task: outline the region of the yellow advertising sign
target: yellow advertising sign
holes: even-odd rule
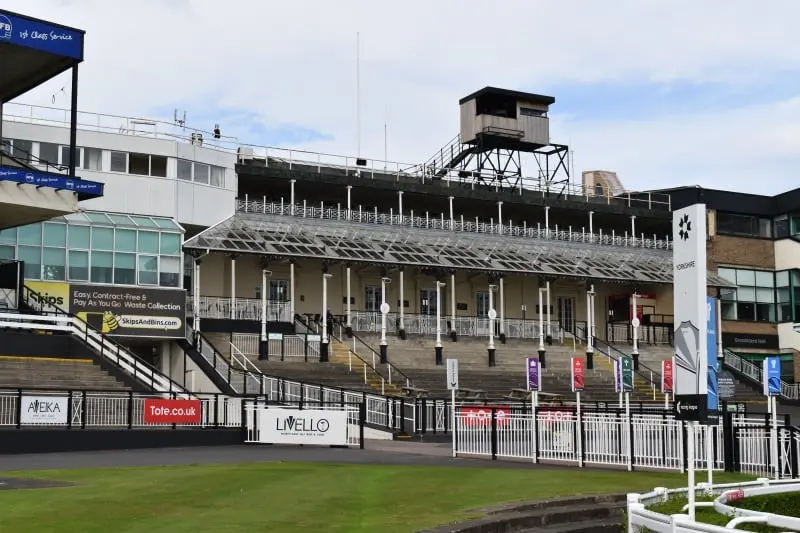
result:
[[[70,303],[71,289],[70,284],[61,282],[25,281],[25,285],[36,294],[31,296],[34,301],[39,304],[39,310],[45,312],[54,312],[59,310],[69,312],[70,310]]]

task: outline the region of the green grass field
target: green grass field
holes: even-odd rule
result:
[[[348,533],[359,532],[406,533],[471,517],[465,511],[499,503],[583,494],[647,491],[657,486],[677,487],[685,483],[685,476],[674,474],[607,472],[577,469],[539,470],[410,467],[290,463],[241,464],[8,473],[3,476],[46,478],[78,483],[73,487],[0,491],[0,533],[231,533],[324,531]],[[719,475],[718,482],[734,479]]]

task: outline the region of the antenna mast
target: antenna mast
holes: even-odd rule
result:
[[[357,32],[356,47],[356,79],[357,119],[357,157],[361,158],[361,114],[360,103],[361,105],[360,96],[360,32]]]

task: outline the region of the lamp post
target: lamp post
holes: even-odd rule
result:
[[[495,321],[497,314],[493,304],[493,292],[496,290],[497,286],[490,283],[488,296],[489,300],[489,309],[487,314],[489,321],[489,331],[488,354],[488,366],[493,367],[497,365],[495,359],[496,351],[494,343],[494,331]]]
[[[268,349],[267,326],[267,301],[268,297],[267,282],[267,278],[271,276],[272,272],[266,269],[262,269],[261,310],[261,330],[259,348],[259,360],[267,360],[269,356]]]
[[[380,360],[381,364],[385,364],[387,361],[387,355],[388,349],[386,336],[387,322],[387,316],[390,310],[390,307],[386,300],[386,285],[391,283],[391,279],[387,277],[381,277],[381,284],[382,302],[380,307],[381,317],[381,329],[380,352]]]
[[[322,318],[322,333],[320,347],[320,363],[327,363],[329,359],[328,354],[329,345],[328,344],[327,317],[327,282],[333,275],[324,271],[323,276]]]
[[[435,364],[440,367],[443,363],[443,348],[441,340],[441,290],[446,284],[437,280],[436,285],[436,332],[435,355]]]
[[[634,289],[631,299],[632,301],[632,316],[631,320],[632,332],[632,340],[633,344],[632,351],[632,356],[635,370],[639,370],[639,360],[638,337],[640,322],[637,310],[638,290]]]

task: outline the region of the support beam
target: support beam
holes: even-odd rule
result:
[[[544,327],[544,306],[543,291],[546,290],[542,285],[540,280],[538,290],[538,331],[539,335],[538,356],[542,368],[546,368],[545,332]]]
[[[435,364],[440,367],[443,363],[443,348],[441,340],[441,289],[446,285],[438,280],[436,282],[436,331],[435,354]]]
[[[491,283],[489,285],[489,292],[488,296],[489,300],[489,308],[488,312],[489,326],[489,337],[487,350],[488,352],[488,366],[492,367],[496,366],[496,350],[494,342],[495,330],[495,321],[497,314],[496,310],[494,309],[493,294],[497,287]]]
[[[593,369],[593,356],[594,352],[593,345],[593,327],[592,327],[594,311],[593,307],[594,301],[594,286],[590,285],[586,293],[587,322],[586,333],[586,369]]]
[[[295,186],[296,180],[291,178],[290,183],[290,211],[291,215],[295,215]]]
[[[352,300],[351,285],[351,267],[347,265],[346,270],[346,334],[349,338],[353,338],[352,319],[352,313],[351,304]]]
[[[230,281],[231,287],[231,298],[230,319],[233,320],[237,319],[236,314],[236,256],[232,254],[231,259],[231,277]]]
[[[296,300],[295,287],[295,262],[292,258],[290,261],[290,285],[289,289],[290,293],[289,304],[289,322],[294,324],[295,318],[295,304]]]
[[[392,282],[390,278],[384,276],[381,279],[381,297],[382,301],[380,309],[381,317],[381,329],[380,352],[380,364],[386,364],[388,359],[388,346],[386,334],[387,334],[387,316],[390,310],[390,307],[386,300],[386,285]]]
[[[200,267],[203,260],[197,259],[195,261],[195,266],[193,290],[193,329],[196,333],[195,338],[195,343],[197,343],[201,326],[200,281]]]
[[[264,268],[262,271],[261,307],[261,330],[259,346],[259,360],[267,360],[269,356],[268,351],[267,322],[267,309],[268,295],[269,293],[267,279],[271,275],[271,271]]]

